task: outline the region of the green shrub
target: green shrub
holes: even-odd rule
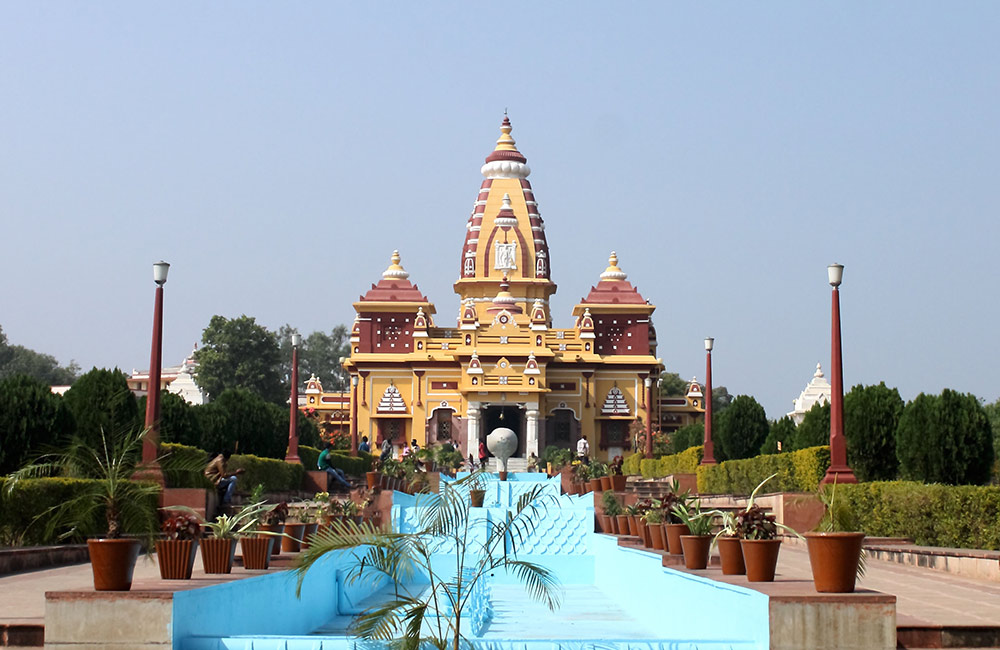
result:
[[[697,466],[698,492],[704,494],[729,494],[748,495],[762,481],[772,474],[778,474],[767,486],[767,492],[815,492],[830,463],[829,447],[820,446],[789,453],[762,455],[753,458],[723,462],[717,465]]]
[[[852,512],[859,520],[861,529],[869,536],[912,537],[917,544],[923,545],[993,550],[1000,550],[1000,486],[949,486],[938,484],[927,485],[913,482],[893,481],[838,486],[836,498],[845,500]]]
[[[623,463],[623,475],[636,475],[641,474],[641,463],[644,458],[644,453],[638,452],[633,454],[626,456]]]
[[[204,476],[203,472],[209,461],[209,453],[196,447],[173,443],[160,443],[161,464],[166,486],[173,488],[211,488],[211,482]]]
[[[318,466],[317,463],[320,450],[311,446],[300,444],[298,448],[298,454],[304,468],[308,471],[312,471],[317,470]]]
[[[86,537],[106,533],[107,525],[103,508],[97,509],[75,532],[64,528],[54,530],[50,535],[45,532],[45,513],[50,509],[69,501],[83,491],[85,484],[97,482],[93,479],[58,478],[26,479],[19,481],[8,495],[6,479],[0,478],[0,545],[45,545],[84,541]],[[149,508],[154,509],[158,506],[155,498],[149,502]]]
[[[356,476],[361,476],[372,469],[372,455],[360,451],[358,456],[352,456],[348,453],[342,453],[334,451],[330,457],[332,466],[343,470],[347,475]]]
[[[243,469],[245,473],[238,480],[238,489],[242,492],[248,492],[259,484],[264,485],[264,492],[276,492],[296,490],[300,489],[303,480],[305,468],[299,464],[288,463],[283,460],[279,460],[251,455],[239,455],[233,454],[227,465],[228,470]]]
[[[657,459],[640,459],[640,471],[644,478],[658,478],[674,474],[680,474],[684,473],[691,474],[695,473],[698,466],[701,461],[703,450],[703,446],[694,446],[680,453],[662,457]]]

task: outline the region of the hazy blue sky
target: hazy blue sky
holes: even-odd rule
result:
[[[830,351],[828,263],[845,263],[842,303],[846,386],[884,380],[908,398],[948,386],[995,401],[1000,393],[996,290],[1000,165],[1000,4],[921,2],[882,3],[319,3],[85,3],[0,3],[0,322],[11,341],[84,365],[147,368],[154,291],[150,264],[161,257],[173,264],[166,287],[164,363],[177,363],[188,353],[213,314],[250,314],[272,329],[288,322],[305,332],[351,322],[353,301],[379,277],[396,247],[413,279],[438,308],[437,323],[450,325],[459,308],[453,291],[465,226],[506,106],[519,148],[527,155],[552,254],[555,326],[569,327],[571,308],[597,280],[613,248],[629,278],[655,305],[660,354],[669,370],[704,377],[703,336],[716,336],[715,383],[759,398],[771,418],[783,414]]]

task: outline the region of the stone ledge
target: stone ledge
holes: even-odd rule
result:
[[[64,545],[0,549],[0,575],[15,573],[21,571],[84,563],[90,560],[86,544],[79,545]]]

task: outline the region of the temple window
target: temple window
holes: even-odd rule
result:
[[[473,276],[475,272],[475,261],[473,257],[467,257],[464,262],[464,275],[469,276]]]

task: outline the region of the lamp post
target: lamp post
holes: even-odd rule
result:
[[[662,431],[662,392],[663,376],[661,375],[657,377],[656,384],[656,408],[657,430]]]
[[[297,351],[301,341],[301,336],[297,332],[292,334],[291,340],[292,346],[291,393],[290,398],[290,418],[287,454],[285,460],[291,463],[299,463],[297,426],[298,418],[298,360]]]
[[[356,373],[351,376],[352,391],[353,391],[351,403],[351,419],[350,423],[351,431],[351,449],[352,455],[357,455],[358,451],[358,434],[357,421],[358,395],[357,395],[359,379]]]
[[[843,275],[843,265],[833,264],[828,267],[828,277],[832,290],[831,376],[830,447],[831,463],[821,483],[857,483],[857,479],[847,463],[846,450],[846,442],[843,429],[843,378],[839,290]]]
[[[162,358],[162,325],[163,289],[170,265],[162,260],[153,264],[153,278],[156,285],[155,295],[150,363],[145,420],[145,426],[148,430],[143,442],[142,460],[149,468],[148,476],[162,483],[162,475],[157,464],[160,416],[160,389]]]
[[[645,376],[644,383],[646,394],[646,408],[647,412],[646,433],[646,447],[645,454],[646,458],[653,458],[652,426],[651,417],[652,412],[651,403],[651,394],[652,378],[649,376]]]
[[[702,465],[713,465],[717,463],[714,457],[714,446],[712,434],[712,352],[714,345],[714,338],[710,337],[706,337],[704,341],[706,352],[706,383],[704,396],[705,416],[703,452]]]

